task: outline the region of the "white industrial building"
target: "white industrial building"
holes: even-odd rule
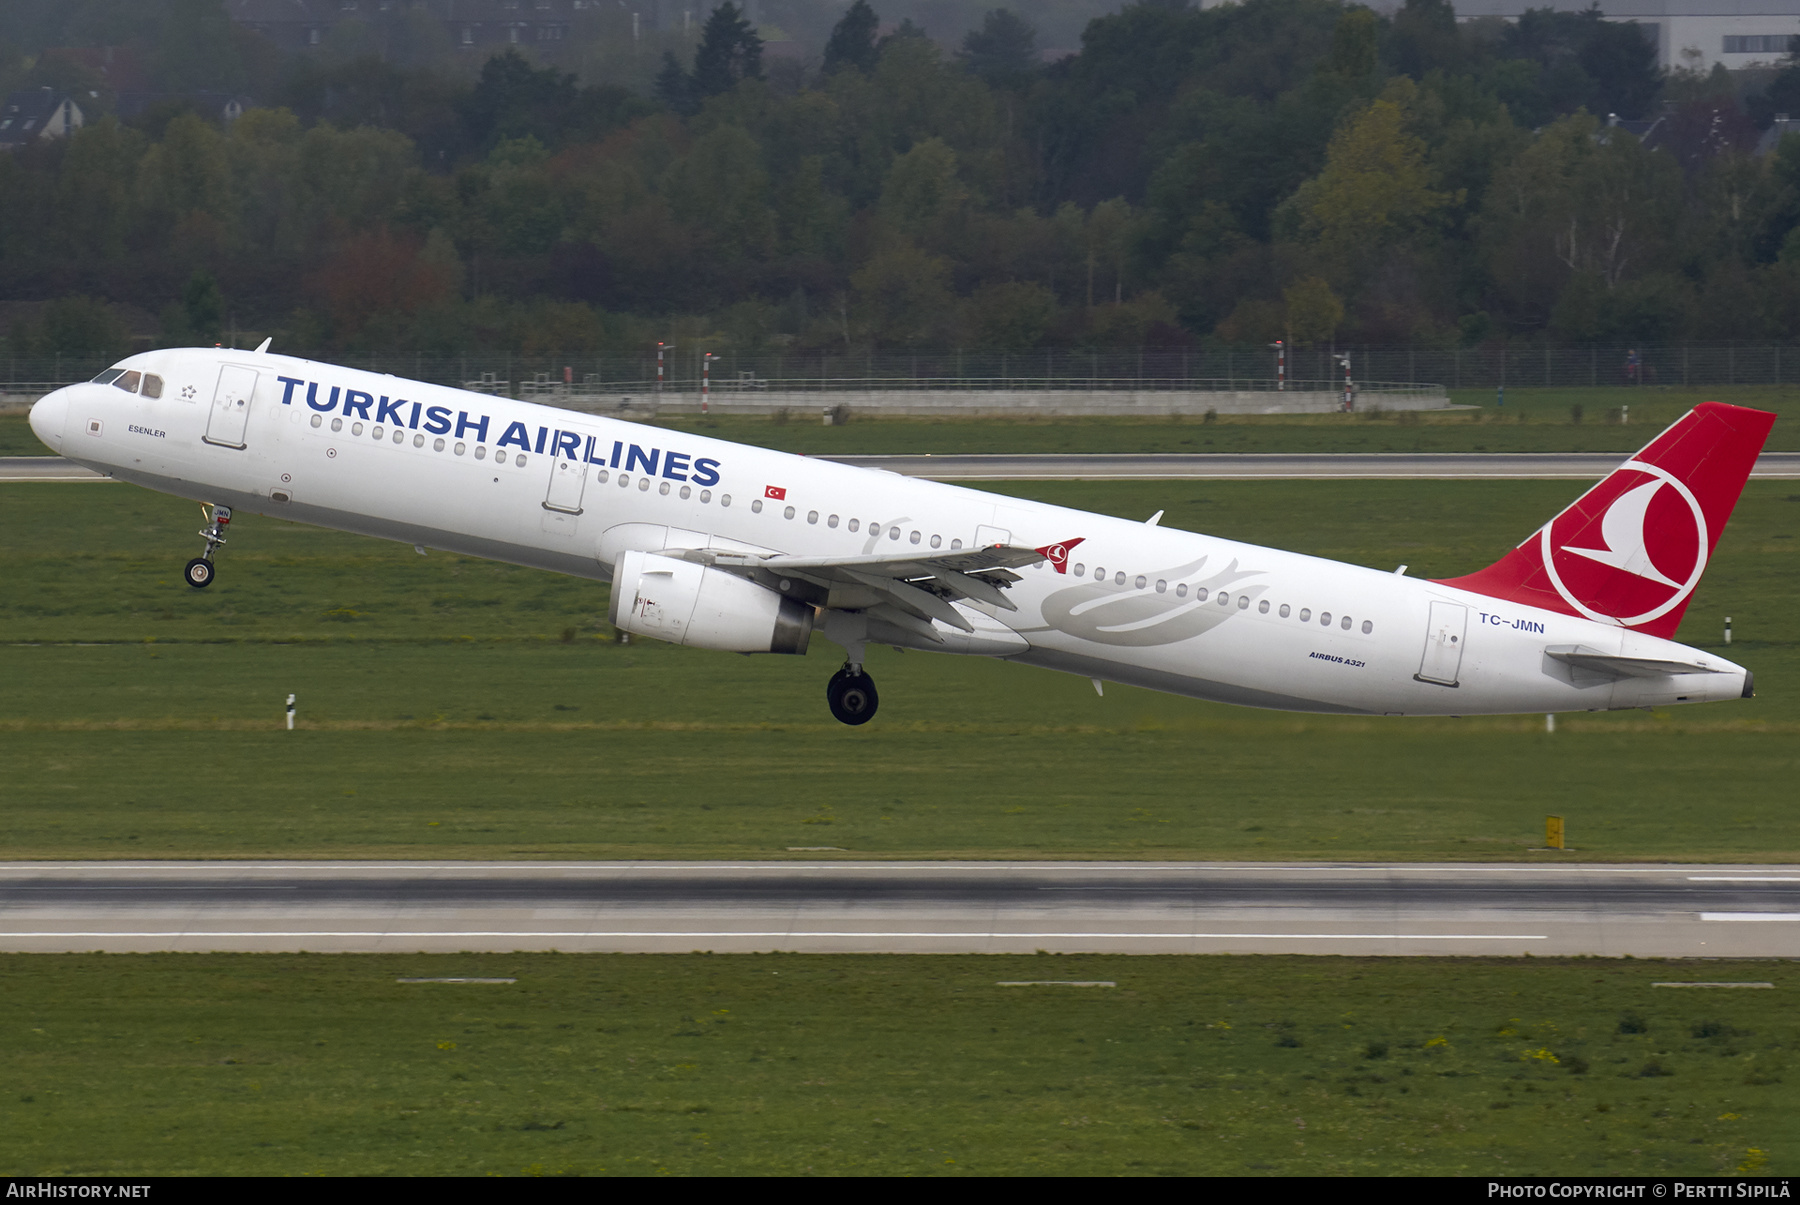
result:
[[[1654,35],[1662,68],[1708,71],[1719,62],[1729,69],[1776,64],[1787,57],[1792,39],[1800,36],[1800,0],[1602,0],[1601,10],[1606,19],[1643,25],[1647,37]],[[1453,0],[1458,17],[1464,20],[1486,17],[1518,18],[1528,9],[1549,8],[1565,12],[1583,12],[1590,6],[1590,0]]]

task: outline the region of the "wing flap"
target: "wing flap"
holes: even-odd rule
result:
[[[766,555],[711,548],[665,549],[661,555],[678,557],[736,573],[791,575],[828,588],[836,584],[872,590],[887,600],[885,605],[922,621],[936,619],[964,631],[973,631],[967,622],[949,603],[966,599],[1013,612],[1018,609],[1002,592],[1020,577],[1009,570],[1046,561],[1044,552],[1019,546],[998,544],[926,555],[915,552],[837,557]]]

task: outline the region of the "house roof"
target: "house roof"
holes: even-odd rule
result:
[[[67,95],[46,87],[14,92],[7,96],[4,107],[0,107],[0,147],[13,147],[28,143],[40,137],[46,125],[59,107],[68,99]]]

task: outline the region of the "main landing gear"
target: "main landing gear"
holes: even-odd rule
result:
[[[828,704],[834,717],[846,725],[860,725],[872,719],[878,707],[879,699],[875,685],[859,662],[848,662],[830,679],[826,690]]]
[[[203,513],[207,514],[208,526],[198,533],[207,543],[202,555],[187,562],[184,571],[184,578],[190,586],[198,589],[208,587],[216,577],[213,558],[218,548],[227,542],[223,533],[231,521],[232,510],[225,506],[202,504]]]

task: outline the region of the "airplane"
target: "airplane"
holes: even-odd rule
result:
[[[1753,697],[1752,672],[1720,656],[1671,640],[1776,416],[1710,401],[1697,406],[1494,564],[1459,579],[1427,580],[1159,526],[1111,517],[562,409],[274,354],[266,341],[254,351],[214,348],[147,351],[37,401],[29,417],[37,437],[71,461],[126,482],[201,502],[204,549],[184,569],[189,587],[210,588],[233,516],[248,512],[612,583],[608,618],[620,631],[702,649],[804,655],[815,632],[846,651],[826,690],[830,713],[848,726],[870,721],[880,700],[863,660],[870,644],[996,658],[1111,682],[1245,706],[1308,712],[1408,716],[1592,711]]]

